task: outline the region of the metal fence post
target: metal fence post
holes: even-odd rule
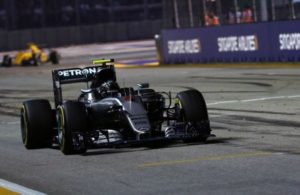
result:
[[[257,22],[257,9],[256,0],[252,0],[252,4],[253,14],[254,22]]]
[[[205,16],[207,13],[206,0],[202,0],[203,11],[202,16],[204,19],[203,21],[205,22],[203,22],[204,26],[206,25]]]
[[[268,21],[268,11],[267,0],[261,0],[260,3],[260,9],[261,7],[260,14],[261,16],[260,21]]]
[[[289,5],[290,9],[291,19],[296,19],[295,10],[293,0],[289,0]]]
[[[173,0],[173,4],[174,12],[175,22],[176,28],[180,28],[179,16],[178,11],[178,7],[177,0]]]
[[[190,27],[194,27],[194,17],[193,10],[192,1],[190,0],[188,0],[188,10],[189,8],[188,12],[189,10],[190,23]]]
[[[221,0],[216,0],[216,6],[217,16],[218,16],[221,23],[223,23],[222,8]]]
[[[238,19],[239,20],[238,18],[240,17],[238,13],[239,12],[239,8],[237,0],[234,0],[234,4],[235,16],[235,23],[239,23]]]

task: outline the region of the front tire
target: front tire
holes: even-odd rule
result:
[[[45,100],[30,100],[23,103],[21,110],[21,127],[22,141],[24,145],[27,149],[41,148],[50,146],[51,142],[53,126],[53,120],[51,107],[49,101]]]
[[[202,141],[205,141],[208,136],[209,136],[211,131],[209,119],[206,104],[202,94],[197,90],[189,90],[178,93],[177,97],[178,101],[177,106],[180,108],[179,121],[184,122],[187,130],[189,132],[198,139]]]
[[[57,113],[58,131],[58,137],[60,149],[65,155],[74,154],[78,154],[86,152],[85,142],[84,137],[84,133],[87,128],[87,118],[84,104],[80,102],[68,101],[63,104],[63,105],[58,107]]]

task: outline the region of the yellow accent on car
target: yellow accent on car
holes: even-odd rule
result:
[[[114,62],[114,60],[112,59],[99,59],[97,60],[93,60],[93,65],[97,65],[102,64]]]
[[[43,63],[45,63],[49,61],[49,57],[45,52],[41,52],[40,55],[40,61]]]
[[[16,56],[15,60],[15,64],[18,65],[23,65],[21,64],[25,61],[29,61],[28,60],[32,59],[33,56],[31,52],[19,52]]]
[[[182,109],[182,106],[180,101],[177,97],[175,100],[175,104],[178,104],[180,109]]]
[[[64,112],[64,111],[63,107],[59,106],[58,108],[61,115],[61,120],[63,120],[59,122],[61,122],[61,126],[64,127],[65,125]]]

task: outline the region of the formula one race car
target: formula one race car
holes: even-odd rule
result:
[[[21,125],[22,141],[27,149],[47,147],[57,143],[64,154],[77,154],[86,152],[86,150],[91,148],[112,147],[135,144],[151,141],[168,140],[205,141],[211,134],[210,124],[205,101],[201,93],[196,90],[188,90],[178,93],[174,99],[171,96],[171,92],[157,92],[149,87],[148,83],[138,84],[136,90],[130,87],[126,88],[121,88],[117,83],[113,60],[100,60],[94,61],[94,65],[83,68],[76,68],[55,70],[52,72],[54,92],[55,108],[52,109],[48,100],[38,99],[23,102],[21,110]],[[62,95],[62,85],[77,82],[87,82],[89,89],[81,89],[80,95],[73,100],[63,100]]]
[[[5,67],[9,67],[13,65],[22,66],[37,66],[44,63],[50,62],[53,64],[59,64],[59,61],[60,57],[57,51],[51,50],[45,50],[41,49],[38,45],[31,43],[30,43],[28,49],[23,51],[18,52],[14,58],[8,55],[4,55],[2,61],[1,66]]]

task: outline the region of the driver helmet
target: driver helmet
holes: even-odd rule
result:
[[[91,88],[97,88],[102,86],[102,84],[105,88],[105,85],[112,85],[113,82],[116,82],[116,76],[114,70],[107,68],[108,69],[103,69],[95,75],[94,79],[93,79],[91,84]]]
[[[118,91],[120,88],[117,82],[112,80],[109,80],[101,84],[101,92],[102,90],[105,91]]]

